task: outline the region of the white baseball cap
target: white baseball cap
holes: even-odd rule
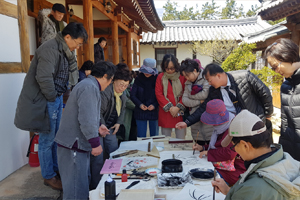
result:
[[[227,147],[230,143],[233,137],[239,137],[252,136],[263,133],[267,130],[265,125],[261,126],[257,130],[253,130],[254,125],[258,122],[262,122],[262,120],[256,115],[252,113],[247,110],[242,110],[231,122],[229,129],[229,134],[222,140],[221,144],[223,147]]]

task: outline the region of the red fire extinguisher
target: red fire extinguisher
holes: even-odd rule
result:
[[[27,155],[28,158],[29,156],[29,165],[32,167],[36,167],[40,166],[38,155],[38,145],[39,135],[35,134],[34,134],[31,139],[28,150]]]

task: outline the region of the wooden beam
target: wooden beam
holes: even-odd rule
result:
[[[112,41],[113,57],[113,62],[115,65],[119,63],[119,53],[118,36],[118,24],[116,20],[115,20],[111,22],[112,32]]]
[[[106,27],[111,27],[111,20],[94,20],[93,23],[94,27],[102,28],[103,26],[103,28]]]
[[[91,0],[84,0],[83,3],[83,15],[84,19],[83,20],[83,24],[86,30],[88,35],[88,39],[87,44],[84,44],[84,59],[85,61],[89,60],[94,61],[94,39],[93,20],[93,12],[92,8],[93,8]]]
[[[66,0],[66,4],[65,5],[69,4],[72,5],[83,5],[83,1],[81,0]]]
[[[7,2],[3,0],[0,0],[0,14],[6,15],[7,16],[12,17],[17,19],[18,17],[18,12],[17,5]]]
[[[19,73],[23,72],[22,68],[21,63],[17,62],[0,62],[0,74],[3,73]]]
[[[118,26],[124,30],[124,31],[129,32],[130,28],[126,26],[126,25],[121,22],[118,21]]]
[[[74,15],[73,16],[69,18],[69,22],[71,18],[72,19],[73,19],[78,22],[83,23],[83,19],[80,18]]]
[[[131,34],[133,34],[129,31],[127,34],[127,64],[130,70],[131,69],[132,71],[132,48],[131,50],[132,46],[131,39]]]
[[[97,9],[103,14],[111,20],[114,20],[114,15],[111,13],[107,13],[104,6],[102,5],[103,4],[97,1],[92,1],[93,7],[95,7]]]
[[[30,49],[29,45],[28,26],[28,18],[27,5],[26,1],[22,0],[18,0],[17,2],[18,14],[19,35],[20,41],[20,46],[21,58],[22,68],[23,72],[27,72],[29,68],[30,64]]]

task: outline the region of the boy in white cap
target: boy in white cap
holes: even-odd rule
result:
[[[259,200],[300,199],[300,163],[292,158],[288,153],[284,153],[280,144],[271,145],[271,141],[270,134],[265,125],[259,117],[246,110],[242,110],[232,121],[229,130],[229,137],[224,138],[222,145],[227,146],[231,141],[235,150],[244,160],[245,166],[247,170],[231,188],[225,183],[223,179],[218,179],[211,184],[216,188],[216,192],[221,192],[226,195],[226,199],[244,199]]]

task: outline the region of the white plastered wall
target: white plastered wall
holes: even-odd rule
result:
[[[17,129],[14,124],[14,119],[17,102],[23,83],[24,78],[26,74],[24,73],[14,73],[12,74],[0,74],[0,137],[0,181],[24,165],[28,163],[28,159],[26,156],[27,150],[29,143],[29,132]],[[0,26],[4,28],[0,32],[0,43],[2,48],[0,48],[0,62],[21,62],[19,32],[17,19],[6,16],[0,14]]]
[[[164,46],[154,45],[154,47],[150,44],[141,44],[140,47],[141,53],[140,51],[141,59],[141,65],[145,58],[151,58],[155,59],[155,48],[176,48],[176,56],[179,62],[179,63],[183,60],[187,58],[193,58],[192,52],[191,52],[190,48],[191,48],[190,44],[181,44],[169,46]],[[203,67],[212,62],[212,58],[211,57],[198,54],[197,53],[196,58],[199,59]]]

